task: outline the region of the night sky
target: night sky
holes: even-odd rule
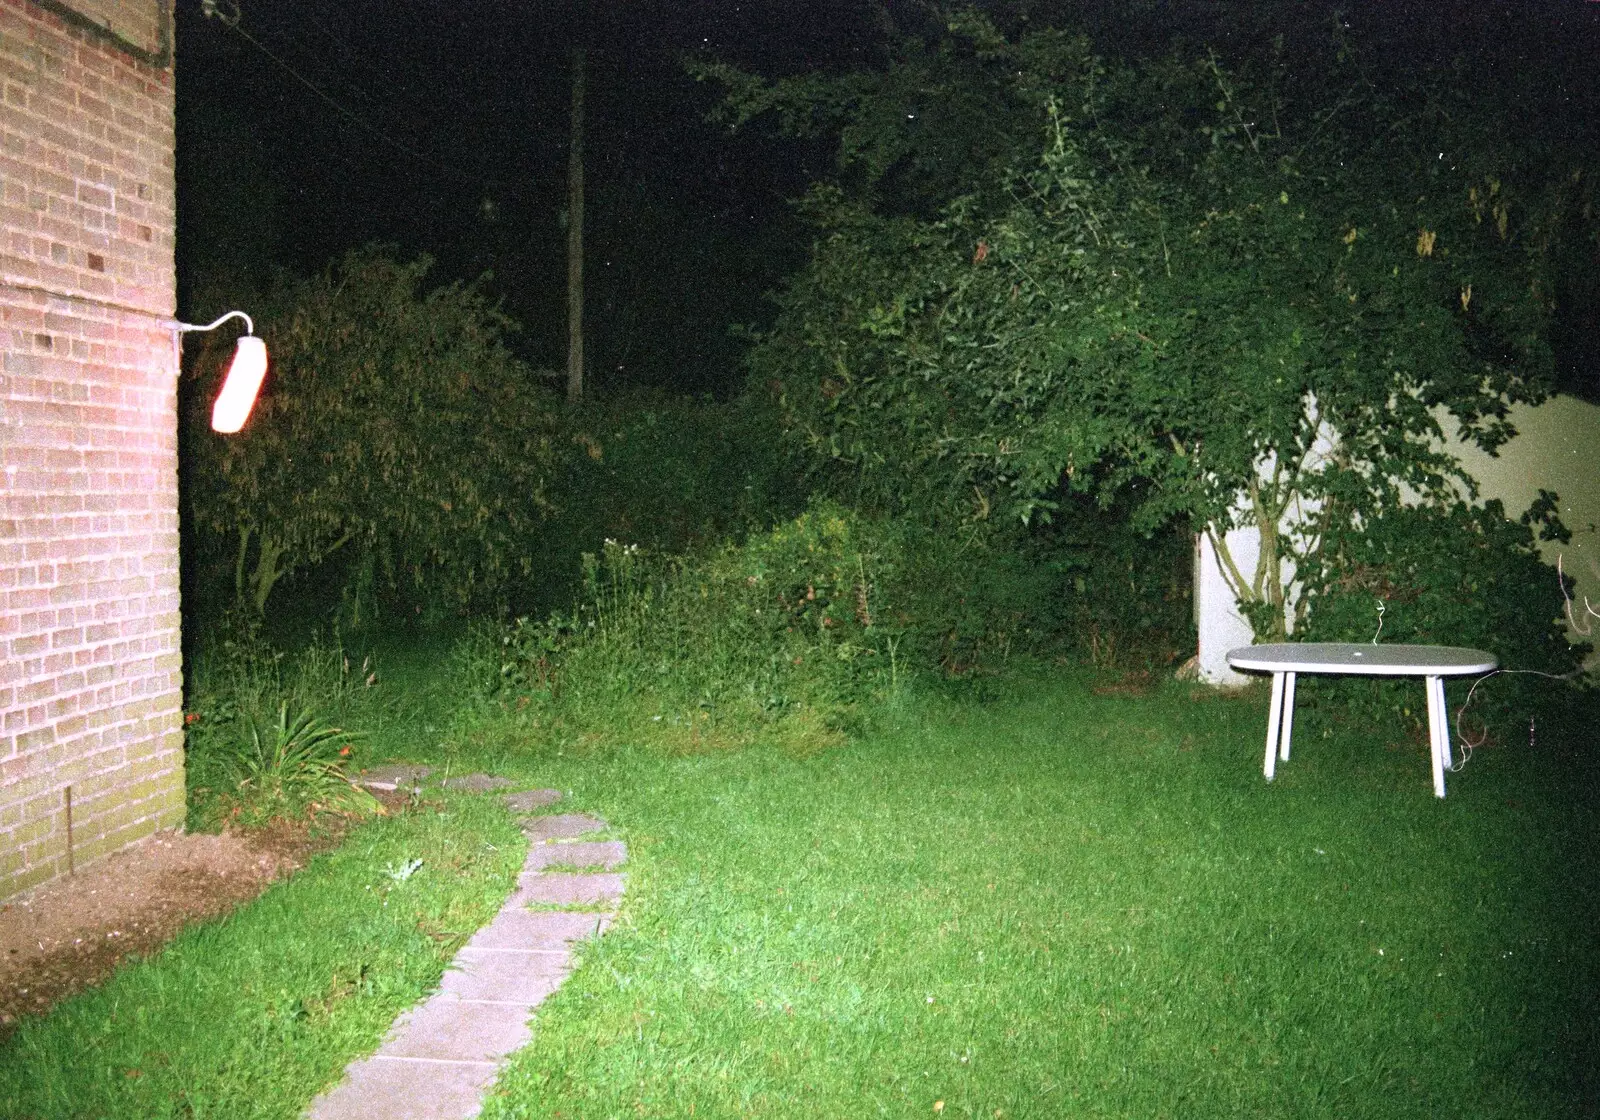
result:
[[[489,288],[524,327],[513,345],[537,366],[559,367],[565,354],[565,208],[570,46],[581,40],[588,47],[587,208],[589,380],[602,389],[644,385],[725,394],[738,384],[739,344],[728,327],[763,319],[766,292],[803,261],[807,237],[787,202],[829,169],[829,150],[706,122],[719,91],[688,78],[679,59],[698,50],[769,75],[881,64],[888,30],[915,32],[933,18],[927,5],[859,0],[531,0],[343,0],[217,0],[217,18],[203,15],[202,0],[177,0],[180,301],[184,315],[208,317],[214,309],[190,305],[210,292],[262,284],[273,268],[312,273],[348,249],[376,239],[436,257],[438,281],[493,273]],[[1600,2],[1547,0],[1526,4],[1346,3],[1347,18],[1381,72],[1466,60],[1473,81],[1514,83],[1529,126],[1550,130],[1564,145],[1593,146],[1600,117]],[[1177,39],[1218,44],[1224,54],[1257,54],[1283,34],[1290,46],[1325,34],[1332,5],[1318,0],[1104,0],[1099,2],[996,5],[1042,22],[1072,11],[1105,53],[1159,51]],[[1565,385],[1595,398],[1600,288],[1573,294],[1560,343]]]
[[[180,220],[179,266],[185,298],[212,272],[259,276],[271,266],[313,272],[346,249],[377,239],[435,256],[440,280],[493,272],[490,287],[525,328],[515,343],[537,365],[560,366],[565,355],[565,228],[570,45],[580,33],[588,44],[586,237],[591,380],[600,384],[664,384],[694,392],[728,388],[734,377],[738,348],[727,327],[763,315],[762,293],[801,262],[804,243],[787,202],[827,165],[799,149],[704,122],[717,92],[688,78],[677,60],[685,50],[708,50],[771,73],[850,64],[870,31],[860,4],[633,3],[591,6],[581,28],[569,4],[356,0],[336,5],[300,0],[244,1],[236,29],[201,15],[199,0],[178,5]]]

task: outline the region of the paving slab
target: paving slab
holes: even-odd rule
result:
[[[536,872],[519,875],[519,887],[509,900],[509,904],[524,906],[535,903],[553,905],[586,906],[598,903],[615,903],[622,897],[625,883],[624,876],[618,873],[589,874],[557,872]]]
[[[497,1064],[489,1062],[474,1063],[375,1058],[352,1062],[339,1084],[318,1097],[304,1115],[307,1120],[467,1120],[480,1114],[484,1095],[499,1073]]]
[[[582,868],[596,866],[611,870],[625,863],[627,858],[626,845],[620,841],[601,841],[597,842],[539,843],[530,846],[524,867],[525,871],[542,870],[553,866]]]
[[[570,942],[598,936],[609,926],[610,915],[590,912],[547,911],[539,912],[513,908],[503,910],[487,925],[478,930],[467,943],[467,947],[489,949],[547,950],[566,948]]]
[[[536,789],[509,794],[504,797],[504,801],[513,812],[525,813],[554,804],[563,797],[561,791],[553,789]]]
[[[533,1009],[526,1004],[465,1002],[458,998],[435,995],[397,1020],[389,1036],[377,1052],[377,1056],[484,1062],[495,1062],[518,1049],[532,1037],[528,1021]]]
[[[570,972],[572,955],[568,949],[545,951],[523,951],[463,948],[444,975],[439,988],[439,997],[475,1001],[522,1003],[530,1007],[535,1006],[560,986]]]
[[[573,942],[601,935],[611,922],[611,912],[526,909],[530,901],[558,905],[593,905],[619,898],[626,878],[619,874],[540,872],[551,865],[617,867],[627,860],[622,841],[583,842],[546,837],[531,845],[518,886],[496,917],[459,950],[432,997],[398,1017],[376,1055],[349,1064],[340,1083],[318,1097],[303,1115],[304,1120],[466,1120],[477,1117],[506,1056],[530,1040],[532,1010],[563,982],[571,968]],[[412,787],[429,774],[427,768],[395,764],[366,772],[363,782],[376,788]],[[536,818],[558,835],[582,835],[606,827],[602,820],[577,814]],[[506,779],[475,773],[450,780],[449,787],[486,792],[510,784]],[[514,809],[541,807],[560,795],[556,791],[534,790],[508,796]]]
[[[391,763],[378,766],[362,772],[355,779],[358,784],[369,788],[390,791],[402,788],[416,788],[431,773],[431,769],[425,766],[399,763]]]
[[[476,793],[490,792],[510,786],[514,784],[509,778],[478,773],[474,773],[449,778],[440,783],[443,788]]]
[[[574,839],[607,828],[606,822],[598,818],[584,814],[557,814],[527,818],[522,823],[522,832],[534,841]]]

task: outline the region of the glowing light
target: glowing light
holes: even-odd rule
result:
[[[213,407],[211,422],[213,429],[220,433],[235,433],[241,430],[253,407],[267,369],[267,353],[263,340],[253,335],[243,335],[238,338],[235,353],[222,389]]]
[[[267,369],[268,360],[264,342],[254,335],[254,321],[243,311],[234,310],[226,313],[210,323],[202,325],[173,321],[168,324],[175,333],[175,342],[185,333],[211,331],[231,319],[238,318],[244,322],[246,333],[237,339],[235,353],[212,413],[211,425],[217,432],[229,434],[240,431],[252,409]]]

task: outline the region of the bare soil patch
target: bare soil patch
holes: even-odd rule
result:
[[[279,821],[264,829],[216,835],[162,832],[76,872],[0,902],[0,1041],[10,1034],[23,1016],[41,1014],[62,998],[106,979],[124,960],[153,952],[190,924],[218,917],[262,893],[272,882],[301,868],[314,853],[334,847],[344,836],[344,821],[324,816],[313,829],[308,822]],[[380,796],[392,812],[404,799]]]

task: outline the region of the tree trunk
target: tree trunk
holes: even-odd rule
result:
[[[266,533],[262,532],[254,571],[251,578],[253,587],[252,602],[256,617],[264,616],[265,604],[275,584],[285,573],[278,563],[287,546],[279,543]]]
[[[254,532],[249,526],[240,526],[238,530],[238,547],[236,555],[234,572],[235,588],[235,602],[241,604],[245,602],[246,594],[246,564],[250,540]]]
[[[568,205],[568,292],[569,340],[567,366],[567,398],[570,403],[581,401],[583,393],[584,352],[583,321],[583,281],[584,171],[583,138],[585,65],[585,50],[580,46],[572,51],[572,84],[570,122]]]
[[[1275,478],[1264,496],[1260,483],[1252,483],[1248,489],[1250,509],[1258,534],[1257,560],[1252,579],[1247,580],[1238,566],[1226,541],[1227,523],[1208,523],[1203,530],[1217,558],[1220,571],[1242,614],[1249,623],[1255,640],[1267,642],[1283,641],[1287,638],[1286,591],[1283,580],[1282,533],[1279,523],[1288,504]]]

